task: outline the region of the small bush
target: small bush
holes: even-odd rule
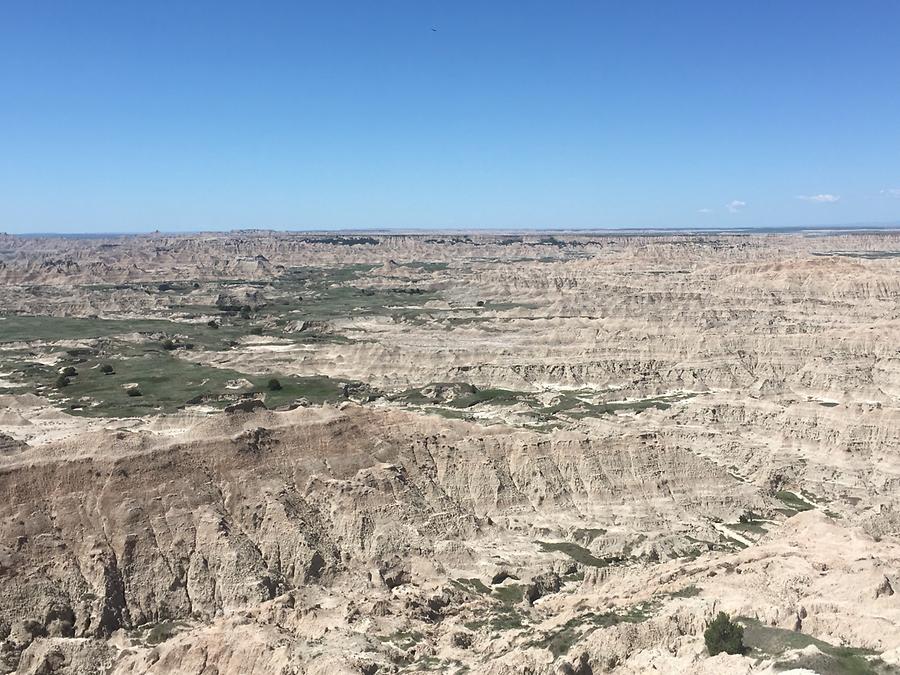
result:
[[[273,378],[269,380],[268,385],[268,389],[272,391],[277,391],[282,389],[282,385],[278,379]]]
[[[127,395],[130,397],[140,397],[142,396],[142,392],[137,388],[136,387],[132,387],[132,388],[127,389]]]
[[[157,645],[169,639],[178,633],[178,627],[173,621],[162,621],[154,626],[149,632],[147,638],[147,643],[151,645]]]
[[[218,329],[220,327],[219,326],[218,322],[214,320],[209,320],[206,325],[210,328],[214,329]]]
[[[60,389],[65,387],[70,384],[69,378],[64,375],[60,374],[55,382],[55,386]]]
[[[108,364],[102,364],[99,369],[101,373],[106,374],[104,375],[112,374],[114,373],[114,369],[112,365]]]
[[[720,612],[703,634],[708,651],[711,657],[723,652],[729,654],[740,654],[744,653],[743,636],[743,627],[733,622],[724,612]]]
[[[260,336],[263,334],[263,328],[259,326],[255,326],[251,328],[249,332],[251,335]]]
[[[77,375],[77,370],[71,366],[66,366],[61,372],[62,376],[69,378]]]
[[[163,348],[170,351],[175,350],[177,346],[174,341],[170,339],[166,339],[161,343]]]

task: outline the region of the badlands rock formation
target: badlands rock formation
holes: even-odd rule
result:
[[[549,675],[607,673],[892,673],[900,669],[900,234],[842,233],[658,235],[311,235],[247,232],[227,235],[153,236],[98,239],[0,237],[0,673],[367,674],[429,672]],[[745,626],[745,654],[708,656],[702,632],[720,610]]]

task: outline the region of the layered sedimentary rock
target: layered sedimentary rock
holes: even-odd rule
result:
[[[379,673],[424,671],[506,673],[771,672],[777,663],[830,672],[888,672],[900,662],[900,237],[895,234],[635,236],[306,235],[247,233],[80,240],[2,238],[0,259],[0,409],[0,673]],[[744,622],[749,654],[708,657],[702,632],[720,609]]]

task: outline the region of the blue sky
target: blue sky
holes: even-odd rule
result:
[[[383,227],[430,228],[751,227],[900,220],[900,3],[893,0],[853,2],[662,2],[473,2],[420,0],[371,2],[54,2],[11,0],[0,4],[0,232],[190,230],[246,227],[315,229]]]

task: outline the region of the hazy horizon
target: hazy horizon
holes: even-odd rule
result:
[[[753,226],[749,227],[619,227],[597,228],[560,228],[544,227],[522,228],[446,228],[408,227],[312,228],[240,227],[213,229],[159,229],[135,231],[60,231],[0,232],[6,235],[15,236],[93,238],[150,235],[154,234],[173,235],[223,234],[249,232],[321,236],[332,235],[406,235],[410,236],[436,234],[465,235],[508,235],[513,236],[610,234],[647,232],[652,233],[757,233],[761,234],[770,233],[837,232],[891,231],[900,229],[900,222],[876,223],[816,224],[778,227]]]

